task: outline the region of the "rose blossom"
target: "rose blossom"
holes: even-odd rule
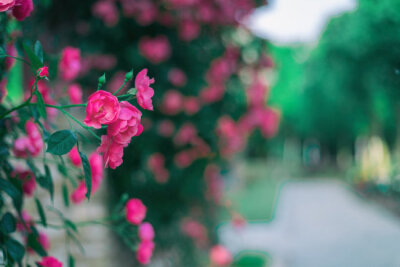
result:
[[[27,211],[23,210],[21,213],[21,215],[23,222],[19,219],[18,220],[16,226],[17,231],[22,232],[26,232],[24,231],[30,232],[30,226],[34,224],[33,218],[30,215]]]
[[[207,237],[207,230],[204,226],[204,225],[197,221],[190,218],[184,218],[181,223],[181,229],[182,233],[190,237],[195,240],[197,245],[200,246],[204,246],[207,242],[208,238]]]
[[[0,12],[4,12],[12,8],[15,4],[15,0],[0,0]]]
[[[110,124],[117,120],[120,110],[120,106],[117,97],[106,91],[100,90],[89,96],[87,105],[86,110],[86,116],[83,122],[87,125],[100,130],[102,124]]]
[[[84,181],[80,181],[79,185],[78,186],[72,193],[70,198],[74,204],[78,204],[82,202],[85,198],[86,192],[87,194],[87,189],[86,185]]]
[[[170,115],[174,115],[178,113],[181,109],[183,104],[183,97],[181,93],[175,90],[169,90],[164,94],[163,98],[162,107],[162,111],[166,114]]]
[[[70,81],[76,78],[81,68],[81,61],[80,50],[77,48],[70,47],[66,47],[62,52],[58,67],[62,78],[67,81]]]
[[[150,223],[146,222],[139,225],[138,233],[139,237],[142,241],[147,240],[153,240],[155,235],[153,226]]]
[[[114,122],[110,124],[107,129],[107,135],[113,138],[114,141],[120,144],[125,145],[129,144],[132,137],[135,136],[140,135],[143,130],[143,127],[140,123],[141,118],[142,114],[137,108],[126,101],[122,101],[120,104],[120,111],[118,119]]]
[[[45,233],[41,232],[40,231],[38,238],[37,236],[37,240],[44,250],[47,251],[50,249],[50,241],[48,237]],[[34,250],[32,248],[28,247],[28,252],[30,253],[34,253]],[[27,244],[27,239],[26,242]]]
[[[40,262],[37,262],[38,265],[44,267],[62,267],[63,265],[62,263],[55,258],[51,256],[46,256],[45,258],[44,256]]]
[[[180,69],[176,68],[172,68],[168,73],[168,79],[171,84],[175,86],[180,87],[184,86],[186,84],[187,80],[186,74]]]
[[[113,169],[114,169],[121,165],[123,161],[122,159],[123,155],[123,145],[118,143],[113,140],[113,138],[106,135],[102,135],[101,138],[101,144],[97,149],[97,153],[102,153],[103,155],[103,159],[105,166],[105,167],[109,166]]]
[[[48,71],[48,67],[46,66],[42,66],[44,67],[39,68],[37,72],[38,76],[41,78],[43,78],[48,77],[49,73]]]
[[[186,41],[190,41],[198,37],[200,33],[201,29],[200,24],[197,22],[191,19],[185,19],[181,21],[179,28],[179,36],[182,40]]]
[[[147,75],[147,69],[144,69],[138,73],[135,79],[135,87],[137,90],[137,94],[136,94],[139,105],[143,108],[149,110],[153,110],[152,99],[154,92],[153,88],[149,86],[155,82],[154,78],[150,79]]]
[[[136,254],[138,262],[145,265],[149,263],[153,253],[154,248],[154,244],[153,241],[145,240],[141,242],[140,243],[138,247],[137,254]]]
[[[14,143],[13,150],[14,154],[18,157],[24,158],[28,156],[28,154],[34,157],[38,155],[39,155],[42,150],[43,146],[43,141],[40,133],[38,129],[35,124],[31,121],[27,121],[25,125],[25,130],[28,135],[27,137],[25,136],[17,138]]]
[[[218,266],[227,266],[231,264],[232,262],[232,256],[230,252],[224,247],[221,245],[216,245],[212,247],[210,251],[210,258],[211,262]]]
[[[12,10],[12,14],[17,20],[22,21],[27,17],[28,17],[33,10],[33,4],[32,0],[16,0],[15,3],[15,4]]]
[[[146,207],[140,199],[133,198],[128,201],[125,206],[126,216],[127,221],[131,223],[131,224],[138,225],[142,222],[146,215],[147,208]]]
[[[68,154],[68,156],[72,164],[77,167],[80,167],[82,163],[81,160],[81,158],[79,154],[78,150],[76,146],[74,146]]]
[[[6,53],[11,56],[16,57],[18,56],[16,48],[14,44],[15,43],[8,43],[6,47]],[[8,70],[12,68],[16,60],[15,58],[7,57],[4,59],[5,63],[5,69]]]
[[[160,122],[158,126],[158,132],[161,136],[166,137],[171,137],[174,132],[175,128],[173,122],[169,120],[164,120]]]
[[[200,101],[195,97],[186,97],[183,102],[183,106],[184,110],[187,115],[192,115],[196,113],[200,110]]]
[[[147,37],[142,37],[139,42],[139,50],[141,54],[142,55],[152,63],[154,64],[158,64],[166,60],[170,57],[171,51],[171,47],[167,37],[163,35],[160,35],[153,38]]]
[[[73,104],[81,104],[82,102],[82,89],[79,84],[72,84],[68,87],[67,92],[69,96],[70,102]]]
[[[104,23],[109,27],[115,26],[119,19],[118,12],[118,10],[113,1],[103,0],[101,1],[97,1],[92,7],[92,11],[93,15],[103,20]]]

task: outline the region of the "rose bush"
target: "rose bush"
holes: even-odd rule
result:
[[[108,217],[90,221],[74,222],[61,212],[61,208],[73,208],[70,204],[78,205],[96,193],[101,185],[104,177],[104,169],[108,166],[115,168],[122,164],[123,148],[129,145],[132,139],[142,133],[142,113],[134,104],[140,102],[139,106],[146,104],[145,108],[149,109],[155,91],[148,86],[155,80],[148,78],[146,68],[136,76],[141,98],[136,100],[136,91],[125,94],[118,94],[124,85],[133,78],[133,71],[126,73],[124,80],[112,94],[105,90],[105,75],[99,78],[96,90],[84,101],[81,87],[76,79],[81,72],[83,65],[80,48],[64,47],[57,65],[57,55],[45,54],[39,41],[32,47],[25,36],[16,29],[30,27],[24,23],[17,26],[16,20],[21,21],[30,15],[33,9],[32,0],[0,0],[0,37],[0,79],[2,86],[2,94],[0,105],[0,265],[11,266],[31,266],[58,267],[63,266],[62,260],[50,256],[50,241],[44,229],[53,228],[65,232],[67,245],[71,240],[80,248],[78,229],[82,226],[100,223],[107,227],[120,226],[117,234],[129,239],[128,246],[137,252],[137,257],[140,262],[146,263],[150,261],[155,245],[153,241],[155,234],[152,225],[148,222],[140,224],[146,215],[146,209],[143,203],[137,199],[128,200],[128,196],[123,194],[113,213]],[[23,62],[25,71],[24,78],[31,80],[23,96],[17,99],[9,97],[7,81],[14,69],[15,61]],[[63,207],[55,202],[55,178],[61,178]],[[25,209],[25,204],[28,198],[33,198],[37,209],[37,214],[30,214]],[[84,121],[72,114],[71,109],[86,110]],[[62,116],[66,117],[70,129],[60,129],[66,126],[55,119]],[[93,137],[93,149],[84,149],[89,142],[85,132]],[[74,256],[66,246],[65,251],[69,253],[69,267],[74,265]],[[49,212],[58,215],[58,221],[48,221],[47,216]],[[51,198],[50,205],[46,206],[42,205],[43,198]],[[131,207],[131,203],[137,201],[141,203],[140,209]],[[96,145],[98,150],[92,152],[88,158],[84,151],[94,149]],[[76,129],[72,123],[80,127],[83,131]],[[69,89],[65,91],[60,89],[65,86]],[[36,255],[28,258],[27,253]],[[56,68],[50,66],[58,66],[58,76]],[[126,202],[126,214],[123,208]],[[99,132],[104,133],[100,138]]]

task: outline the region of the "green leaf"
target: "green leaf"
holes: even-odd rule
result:
[[[65,183],[62,186],[62,190],[63,196],[64,204],[67,208],[69,205],[68,190],[68,189]]]
[[[47,253],[42,246],[38,239],[39,235],[39,234],[32,233],[28,235],[28,239],[27,241],[28,247],[32,248],[36,253],[42,257],[47,256]]]
[[[37,105],[38,111],[41,117],[43,117],[45,120],[47,117],[46,109],[45,107],[45,103],[41,93],[40,92],[36,86],[34,93],[36,95],[37,101]]]
[[[22,205],[22,195],[21,191],[16,188],[12,183],[7,180],[0,178],[0,189],[10,196],[16,209],[19,211],[21,211]]]
[[[75,232],[78,233],[78,229],[76,225],[71,221],[67,219],[65,219],[65,222],[64,220],[66,226],[71,229]]]
[[[16,230],[16,221],[13,215],[9,212],[8,212],[4,214],[0,222],[0,230],[7,234],[12,233]]]
[[[38,57],[42,64],[43,64],[43,49],[41,44],[39,40],[37,40],[34,46],[34,52],[37,57]]]
[[[23,259],[25,253],[25,249],[23,245],[14,239],[12,238],[10,238],[5,241],[5,246],[9,255],[14,261],[19,262]]]
[[[74,257],[70,254],[69,253],[68,262],[68,266],[70,267],[74,267],[75,266],[75,262]]]
[[[1,47],[0,48],[0,57],[2,57],[6,55],[6,54],[5,50]]]
[[[79,152],[81,159],[84,172],[86,188],[87,188],[87,192],[85,196],[86,196],[88,200],[90,199],[92,184],[92,178],[90,165],[88,160],[85,154],[81,152]]]
[[[48,141],[48,145],[47,152],[51,153],[55,155],[63,155],[69,152],[77,142],[77,138],[75,134],[72,131],[68,130],[62,130],[54,133],[49,137]]]
[[[43,63],[41,61],[32,50],[30,46],[26,43],[24,43],[23,46],[23,48],[32,65],[32,67],[36,70],[43,66]]]
[[[38,211],[41,221],[42,225],[45,227],[47,227],[47,222],[44,210],[41,204],[39,199],[35,198],[35,200]]]
[[[47,164],[45,166],[44,164],[45,171],[47,184],[48,188],[47,188],[50,194],[51,199],[53,202],[54,198],[54,186],[52,176],[49,168]]]

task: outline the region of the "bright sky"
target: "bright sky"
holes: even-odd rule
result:
[[[357,5],[357,0],[270,0],[268,6],[260,8],[253,14],[249,21],[250,27],[257,36],[264,37],[277,44],[287,44],[299,42],[312,42],[317,41],[321,33],[330,17],[335,16],[346,11],[355,9]]]

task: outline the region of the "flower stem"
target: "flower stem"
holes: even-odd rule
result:
[[[37,84],[37,80],[35,80],[35,81],[31,88],[30,92],[30,96],[26,101],[19,105],[11,109],[0,115],[0,119],[2,119],[9,114],[17,110],[29,105],[31,100],[33,96],[33,88],[35,88]]]
[[[123,83],[119,89],[114,93],[113,92],[114,97],[120,90],[122,90],[128,81],[128,80],[125,79]]]

